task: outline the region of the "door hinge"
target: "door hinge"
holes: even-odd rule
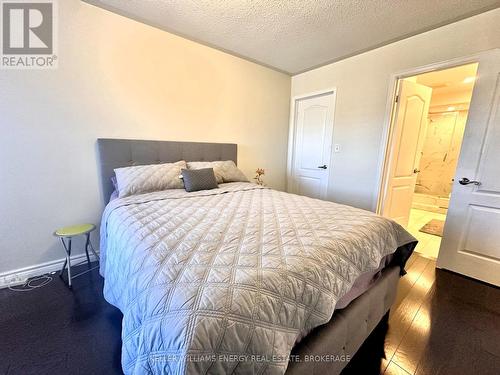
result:
[[[395,100],[396,103],[398,103],[399,99],[399,95],[396,95]]]

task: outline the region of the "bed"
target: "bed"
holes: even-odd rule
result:
[[[101,224],[101,274],[104,278],[105,300],[122,310],[122,367],[125,374],[216,374],[231,373],[254,374],[299,374],[320,372],[339,373],[369,334],[387,312],[394,300],[397,282],[416,243],[415,239],[396,223],[360,209],[277,191],[253,184],[237,182],[220,185],[218,189],[188,193],[180,188],[115,199],[106,205]],[[107,201],[112,191],[111,179],[113,168],[182,160],[191,161],[237,160],[237,145],[229,144],[98,139],[103,201]],[[368,277],[365,290],[353,292],[353,288]]]

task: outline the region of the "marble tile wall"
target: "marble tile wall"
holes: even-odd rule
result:
[[[415,192],[446,197],[450,196],[452,183],[456,168],[467,117],[467,111],[457,111],[453,112],[446,112],[429,115],[429,121],[425,140],[419,167],[420,171],[417,177],[417,181]]]

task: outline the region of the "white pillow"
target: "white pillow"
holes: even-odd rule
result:
[[[238,169],[236,165],[232,160],[226,161],[220,161],[204,162],[200,161],[196,162],[187,162],[188,169],[194,169],[213,168],[216,179],[218,184],[222,183],[233,182],[247,182],[249,181],[240,169]]]
[[[118,190],[118,195],[120,198],[132,195],[155,191],[159,191],[169,189],[179,189],[183,188],[183,182],[179,177],[181,173],[181,169],[185,169],[187,166],[185,161],[178,161],[180,162],[127,167],[114,169],[116,177]]]

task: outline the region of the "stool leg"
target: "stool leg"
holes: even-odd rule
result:
[[[59,276],[62,277],[64,271],[67,264],[67,256],[66,254],[66,258],[65,260],[62,268],[59,273]]]
[[[59,274],[59,275],[62,279],[62,276],[65,270],[66,266],[68,262],[68,249],[63,237],[61,237],[61,242],[65,251],[66,256],[65,259],[63,266]]]
[[[70,261],[72,243],[72,239],[70,236],[69,241],[67,255],[67,260],[68,268],[67,266],[68,278],[68,286],[71,290],[72,289],[71,276],[71,259]]]
[[[93,246],[90,240],[89,241],[89,245],[92,252],[98,261],[100,261],[100,259],[98,255],[93,247]]]
[[[88,249],[90,241],[90,233],[87,233],[86,236],[86,241],[85,248],[86,256],[89,268],[91,265],[91,264],[89,256]]]

